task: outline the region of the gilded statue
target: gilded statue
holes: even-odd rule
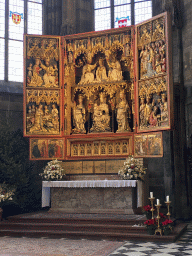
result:
[[[40,104],[39,107],[36,108],[36,111],[34,119],[34,125],[31,127],[29,132],[31,133],[36,132],[44,132],[48,131],[44,128],[43,123],[43,118],[44,114],[43,109],[43,105]]]
[[[51,113],[52,115],[52,121],[54,130],[59,132],[59,114],[58,109],[57,109],[55,104],[53,104]]]
[[[103,62],[104,62],[102,58],[100,58],[99,61],[99,65],[96,71],[96,80],[94,81],[98,82],[107,81],[108,79],[106,71],[106,69]]]
[[[40,58],[36,58],[35,61],[35,65],[34,65],[32,70],[33,74],[31,78],[31,80],[29,84],[27,85],[29,86],[38,87],[36,86],[41,86],[43,82],[42,78],[41,77],[40,72],[42,69],[40,66],[41,63]],[[29,66],[31,67],[31,63]]]
[[[143,76],[149,77],[153,76],[157,73],[156,72],[154,69],[154,62],[155,54],[151,44],[148,44],[147,51],[147,73]]]
[[[91,62],[88,61],[83,67],[82,72],[81,81],[80,79],[79,85],[83,85],[93,83],[94,81],[94,75],[93,70],[96,68],[97,64],[98,63],[96,63],[92,65]]]
[[[43,76],[44,86],[47,87],[57,87],[57,83],[55,83],[59,81],[56,81],[55,72],[59,71],[58,70],[55,64],[54,66],[50,64],[50,60],[51,59],[47,58],[45,60],[45,65],[41,63],[41,67],[45,72],[45,74]]]
[[[105,101],[106,101],[106,99],[104,93],[101,93],[100,96],[100,103],[98,106],[96,102],[94,105],[93,120],[93,125],[91,129],[90,128],[90,132],[109,132],[111,131],[110,124],[109,108]]]
[[[141,79],[147,72],[147,51],[144,45],[143,44],[142,49],[140,53],[140,58],[141,62],[140,71]]]
[[[166,95],[164,94],[162,94],[162,100],[160,108],[161,112],[161,121],[164,122],[168,121],[168,107],[166,99]]]
[[[131,113],[130,108],[126,100],[125,94],[124,91],[121,91],[120,94],[120,101],[116,108],[117,108],[117,116],[118,128],[117,132],[122,132],[131,131],[129,124],[128,119]]]
[[[79,95],[78,99],[79,103],[78,106],[75,102],[73,108],[73,121],[75,128],[73,129],[73,133],[83,134],[86,133],[85,126],[85,108],[83,104],[83,96],[81,95]]]
[[[147,95],[146,102],[144,113],[145,124],[146,128],[149,124],[149,119],[152,112],[152,109],[151,98],[152,97],[148,96]]]
[[[159,110],[158,106],[155,105],[153,108],[153,110],[151,110],[151,113],[149,117],[149,122],[150,126],[154,127],[158,126],[158,122],[160,115],[158,115]]]
[[[119,81],[123,80],[122,72],[121,67],[120,61],[114,56],[112,56],[112,60],[113,61],[109,62],[108,63],[110,69],[108,73],[109,82],[110,81]]]
[[[146,108],[145,102],[145,98],[143,97],[141,97],[141,101],[139,114],[140,120],[140,127],[144,127],[145,125],[145,106]]]

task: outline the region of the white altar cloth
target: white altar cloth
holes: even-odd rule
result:
[[[137,187],[137,207],[143,206],[142,205],[142,181],[136,180],[83,180],[79,181],[43,181],[42,184],[42,207],[45,207],[50,206],[50,188],[52,187],[56,187],[75,188],[105,188],[112,187],[116,188],[129,187]]]

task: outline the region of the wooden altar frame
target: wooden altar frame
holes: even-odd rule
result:
[[[163,13],[137,25],[116,29],[112,29],[104,31],[83,33],[82,34],[70,35],[62,37],[58,36],[47,36],[25,35],[24,38],[24,87],[23,91],[24,95],[23,104],[24,111],[23,116],[23,120],[24,136],[30,138],[30,160],[48,160],[53,158],[47,157],[39,157],[37,158],[32,155],[32,144],[34,140],[43,140],[47,141],[52,139],[59,140],[63,139],[63,153],[62,160],[85,160],[108,159],[121,159],[125,158],[130,154],[134,154],[134,137],[140,134],[146,133],[146,136],[162,130],[169,130],[173,128],[173,98],[172,73],[172,66],[171,59],[172,56],[170,44],[171,40],[171,22],[170,15],[166,13]],[[131,33],[131,44],[133,52],[133,56],[134,64],[133,68],[134,74],[133,80],[134,86],[134,98],[133,102],[134,106],[133,115],[133,132],[115,133],[112,132],[108,133],[98,133],[76,134],[71,134],[71,114],[69,110],[71,101],[71,88],[73,84],[67,87],[64,75],[66,71],[65,68],[65,64],[67,56],[66,47],[66,42],[73,40],[80,40],[86,38],[100,37],[108,35],[108,36],[123,33],[129,30]],[[27,102],[26,93],[29,88],[27,85],[27,42],[28,38],[59,39],[59,86],[58,90],[60,91],[60,130],[59,134],[30,134],[26,132],[26,122],[27,118],[26,109]],[[139,29],[143,24],[147,24],[163,17],[165,21],[166,51],[167,73],[166,71],[167,87],[167,98],[169,119],[167,127],[149,127],[146,129],[140,128],[139,123],[139,72],[138,39],[137,35]],[[74,143],[86,143],[90,141],[94,142],[95,141],[104,142],[108,143],[108,141],[113,142],[121,141],[130,140],[129,151],[127,154],[116,154],[80,155],[76,156],[71,154],[71,145]],[[163,157],[163,151],[161,150],[159,157]],[[46,88],[35,88],[43,91]],[[158,157],[156,156],[146,155],[149,157]],[[74,77],[73,79],[72,84],[74,81]]]

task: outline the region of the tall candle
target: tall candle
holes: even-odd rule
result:
[[[150,192],[150,198],[153,198],[153,192]]]
[[[160,203],[160,200],[158,198],[157,200],[157,205],[161,204]]]
[[[166,201],[169,202],[169,196],[166,196]]]

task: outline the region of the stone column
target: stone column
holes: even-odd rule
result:
[[[52,0],[44,1],[43,8],[43,34],[48,35],[63,35],[61,36],[80,33],[92,31],[94,30],[94,18],[93,0],[56,0],[58,1]]]

